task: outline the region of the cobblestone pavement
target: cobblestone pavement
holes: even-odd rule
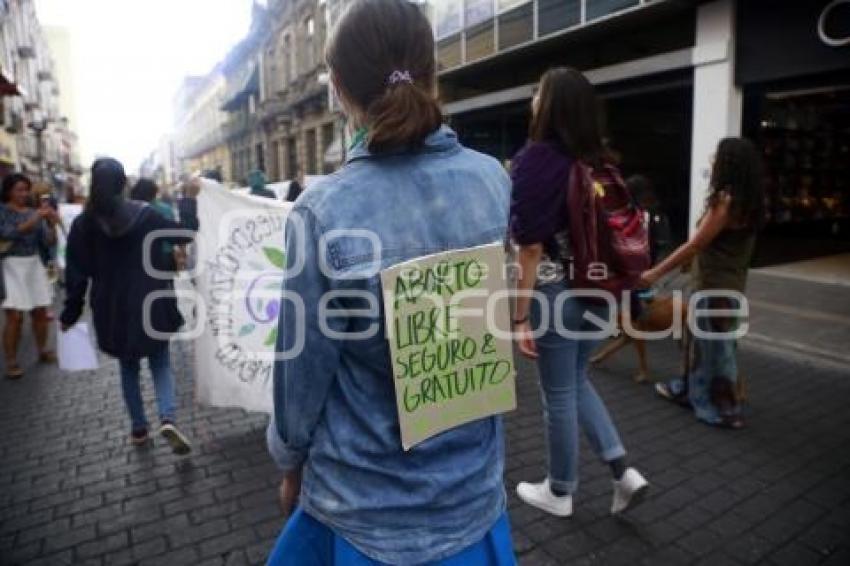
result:
[[[519,381],[520,409],[507,418],[507,488],[516,549],[522,564],[788,564],[850,564],[850,374],[847,367],[814,364],[747,347],[741,351],[742,373],[748,377],[752,407],[747,430],[736,432],[714,430],[697,423],[687,412],[656,399],[649,386],[632,383],[634,353],[625,350],[596,372],[595,381],[618,423],[632,460],[653,482],[650,499],[622,520],[608,516],[611,487],[607,469],[583,450],[582,481],[573,519],[556,519],[520,504],[512,493],[517,480],[542,478],[545,460],[539,400],[533,368],[521,361]],[[179,421],[194,440],[196,450],[187,458],[174,457],[159,439],[149,450],[129,448],[116,364],[109,360],[97,374],[62,375],[53,367],[33,367],[19,383],[0,379],[0,554],[1,564],[261,564],[281,526],[276,500],[277,473],[266,454],[263,434],[265,417],[240,411],[197,407],[192,402],[187,349],[178,347],[174,352],[180,395]],[[651,362],[657,376],[672,372],[678,355],[671,342],[651,346]],[[143,379],[149,415],[155,415],[150,380]]]

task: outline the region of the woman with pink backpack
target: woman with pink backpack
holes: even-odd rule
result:
[[[626,452],[612,419],[588,377],[589,356],[603,336],[593,318],[609,319],[607,302],[579,296],[573,291],[592,288],[616,292],[637,282],[641,266],[648,264],[648,248],[642,251],[639,237],[645,229],[635,215],[639,212],[630,200],[615,165],[616,160],[603,141],[601,112],[592,86],[580,72],[567,68],[553,68],[543,75],[533,101],[528,143],[514,159],[512,172],[511,235],[519,250],[520,271],[514,323],[520,353],[537,361],[542,394],[548,453],[548,475],[537,483],[520,482],[516,493],[526,503],[557,516],[570,516],[573,511],[572,495],[578,490],[579,428],[584,431],[595,453],[610,466],[613,479],[612,514],[620,513],[636,503],[650,485],[637,470],[626,465]],[[608,274],[589,273],[603,264],[591,260],[603,260]],[[630,262],[628,245],[636,240],[637,253]],[[618,263],[623,263],[624,277],[617,276]],[[623,210],[623,214],[608,214],[605,209]]]

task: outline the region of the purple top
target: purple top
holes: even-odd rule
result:
[[[560,256],[555,235],[567,229],[567,217],[566,200],[570,173],[573,160],[555,144],[550,142],[528,142],[524,148],[516,155],[513,161],[511,174],[513,185],[510,214],[510,224],[511,234],[515,242],[520,245],[543,243],[545,253],[552,259]]]

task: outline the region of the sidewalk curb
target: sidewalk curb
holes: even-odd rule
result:
[[[817,348],[798,342],[778,339],[757,333],[749,332],[742,339],[743,345],[769,351],[783,356],[804,359],[816,364],[836,366],[844,371],[850,369],[850,355],[845,355],[830,351]]]

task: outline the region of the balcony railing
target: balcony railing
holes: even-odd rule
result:
[[[225,133],[225,138],[227,141],[240,136],[252,129],[255,123],[255,119],[253,116],[245,114],[240,114],[238,115],[232,115],[230,119],[226,124],[224,129]]]
[[[194,158],[207,152],[222,144],[225,140],[220,130],[216,130],[208,133],[197,140],[185,146],[182,152],[183,157],[190,158]]]
[[[259,118],[264,121],[275,119],[285,119],[287,114],[288,106],[285,100],[279,97],[275,97],[263,101],[259,108]]]

